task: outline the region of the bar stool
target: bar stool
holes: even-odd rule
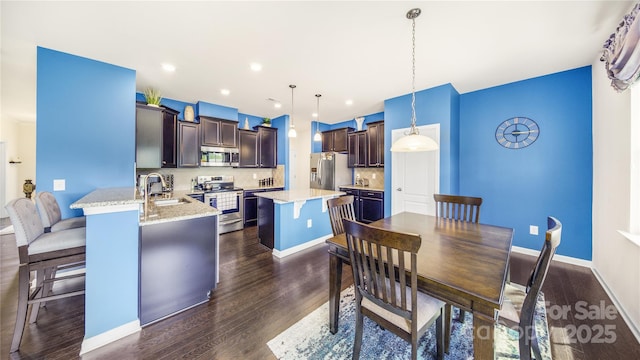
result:
[[[55,282],[84,276],[84,273],[59,276],[46,276],[47,273],[51,274],[57,270],[84,265],[85,259],[86,228],[82,227],[48,233],[44,233],[44,226],[33,202],[26,198],[20,198],[11,201],[5,206],[14,227],[19,257],[18,288],[18,303],[15,328],[10,351],[15,352],[19,350],[20,344],[24,331],[28,306],[34,304],[66,297],[85,294],[84,283],[80,289],[74,289],[56,294],[49,291]],[[30,278],[32,270],[36,272],[36,286],[32,289],[30,285]],[[33,310],[38,309],[37,305]]]
[[[61,219],[61,211],[58,203],[54,195],[49,192],[44,191],[37,193],[35,198],[37,209],[45,229],[45,232],[53,232],[68,229],[82,227],[86,227],[86,219],[84,216],[78,217],[73,217],[65,219]]]

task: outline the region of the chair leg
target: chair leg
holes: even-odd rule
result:
[[[47,276],[50,271],[43,269],[36,271],[36,289],[40,288],[40,290],[35,298],[35,299],[40,298],[47,295],[44,291],[46,290],[43,284],[45,280],[49,278]],[[29,323],[35,323],[37,319],[38,314],[41,303],[37,303],[31,307],[31,313]]]
[[[531,349],[532,333],[534,333],[530,327],[524,329],[520,329],[519,349],[520,355],[520,360],[531,360]]]
[[[540,353],[539,342],[538,344],[536,333],[534,328],[532,331],[531,348],[533,352],[535,360],[542,360],[541,351]]]
[[[355,360],[359,359],[360,352],[362,343],[363,331],[363,316],[360,310],[359,305],[356,310],[356,329],[354,345],[353,350],[352,359]]]
[[[445,344],[449,342],[450,332],[445,331],[445,323],[446,321],[445,316],[445,312],[442,308],[440,311],[440,316],[436,320],[436,354],[437,354],[436,358],[439,360],[443,360],[445,350],[448,354],[448,348],[445,348]]]
[[[413,360],[417,360],[417,351],[418,353],[417,344],[418,343],[417,332],[416,334],[415,332],[411,334],[412,339],[411,340],[411,359]]]
[[[458,321],[462,323],[463,321],[464,323],[466,312],[465,310],[460,309],[459,314]]]
[[[25,325],[28,305],[29,291],[30,284],[29,283],[30,272],[28,265],[20,265],[19,270],[18,279],[19,283],[18,298],[18,303],[14,333],[10,351],[12,353],[18,351],[19,349]]]

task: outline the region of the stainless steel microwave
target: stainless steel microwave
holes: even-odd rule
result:
[[[201,157],[200,166],[206,167],[207,166],[218,166],[237,167],[239,164],[239,149],[237,148],[209,147],[203,146],[201,148]]]

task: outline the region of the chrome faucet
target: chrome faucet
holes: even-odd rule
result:
[[[150,176],[156,176],[160,178],[162,185],[163,189],[164,188],[168,187],[162,175],[154,172],[154,173],[147,174],[145,178],[144,179],[144,206],[145,204],[144,213],[146,217],[148,213],[149,191],[150,193],[148,186],[148,180]]]

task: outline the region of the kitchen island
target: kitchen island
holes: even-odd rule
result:
[[[81,350],[82,354],[140,330],[141,326],[148,324],[208,300],[209,293],[216,287],[218,268],[218,210],[178,192],[167,198],[163,196],[151,198],[145,212],[144,200],[137,193],[135,187],[99,189],[94,191],[72,204],[71,208],[82,209],[87,219],[85,317],[85,337]]]
[[[266,192],[257,193],[258,201],[258,236],[261,244],[272,249],[274,256],[281,258],[323,242],[333,235],[326,203],[328,199],[342,196],[345,192],[307,188],[303,189]]]

